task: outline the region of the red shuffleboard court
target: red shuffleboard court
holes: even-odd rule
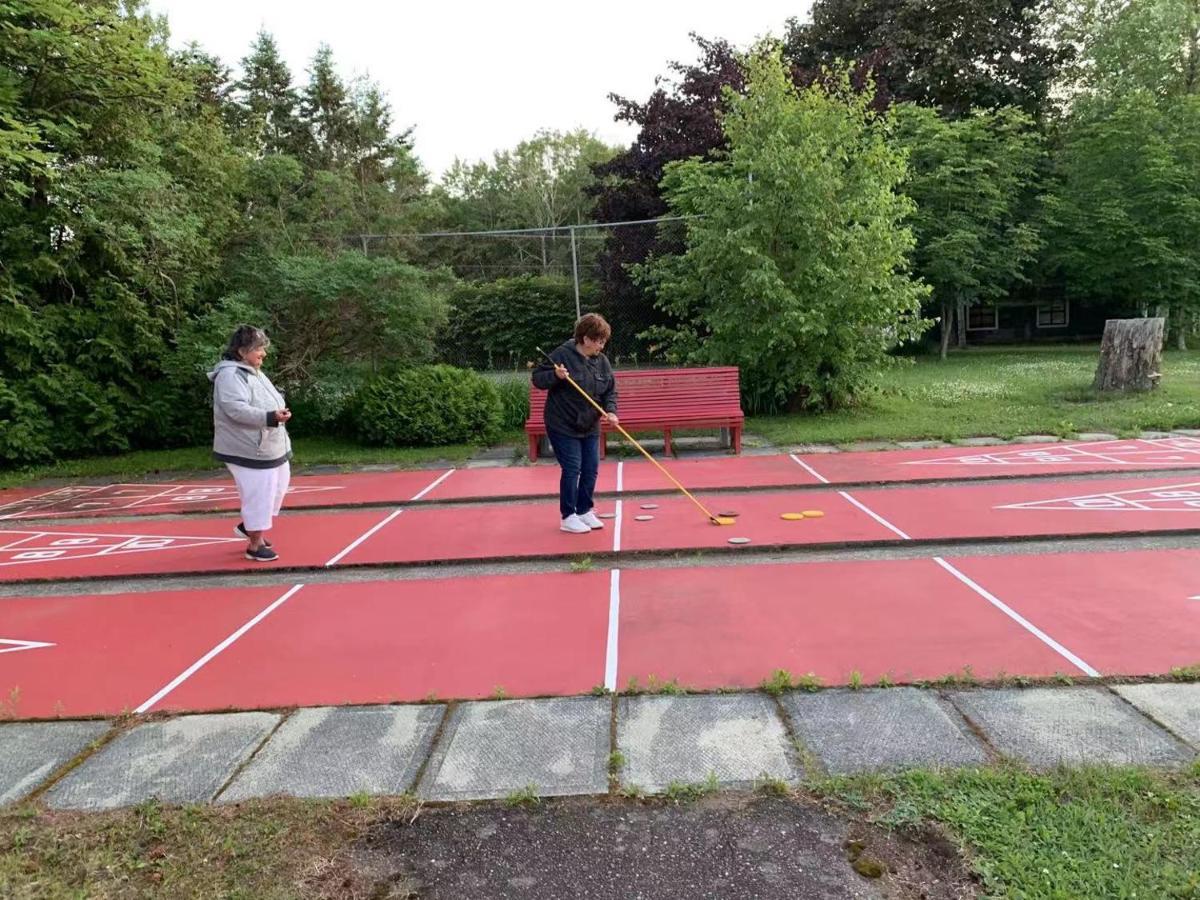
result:
[[[452,475],[442,480],[421,499],[428,502],[470,500],[513,499],[536,497],[557,497],[561,471],[555,464],[539,464],[528,466],[511,466],[456,469]],[[618,462],[601,462],[595,492],[602,494],[616,493],[618,486]]]
[[[342,561],[347,564],[408,563],[594,554],[615,551],[730,549],[730,537],[749,537],[749,546],[824,543],[851,543],[895,540],[895,534],[833,492],[700,495],[714,513],[731,508],[740,514],[737,526],[714,526],[687,500],[679,495],[620,501],[621,518],[608,520],[604,529],[581,535],[560,532],[557,501],[549,499],[535,503],[519,503],[502,507],[410,508],[348,553]],[[825,510],[824,518],[799,522],[782,521],[779,514],[789,510],[814,508]],[[610,498],[597,503],[596,509],[602,515],[614,512],[619,502]],[[638,516],[651,517],[646,521],[637,521]]]
[[[775,669],[815,674],[827,685],[846,684],[857,671],[865,684],[886,675],[898,683],[970,671],[976,676],[1155,675],[1200,661],[1200,550],[891,560],[477,577],[412,581],[211,589],[109,596],[44,597],[0,600],[0,693],[7,718],[106,715],[129,711],[241,709],[442,699],[580,694],[602,683],[611,689],[674,679],[689,688],[755,687]]]
[[[0,491],[0,520],[150,515],[236,511],[241,505],[231,477],[207,482],[85,485],[48,489],[20,489]],[[314,508],[399,503],[410,500],[448,476],[452,469],[439,469],[338,475],[300,476],[292,478],[285,504],[286,508]]]
[[[865,683],[877,682],[884,674],[899,682],[934,678],[969,667],[982,677],[1001,671],[1047,676],[1059,671],[1079,672],[1058,654],[928,558],[892,561],[831,563],[675,570],[632,570],[622,573],[619,685],[671,679],[698,689],[756,686],[780,668],[797,675],[812,673],[828,684],[845,684],[856,670]]]
[[[131,711],[270,604],[282,592],[276,587],[190,591],[0,599],[0,719],[113,715]]]
[[[780,667],[797,675],[812,672],[828,684],[845,684],[856,671],[867,684],[886,676],[897,682],[933,679],[969,668],[976,677],[1074,675],[1152,675],[1200,662],[1200,552],[1189,550],[988,557],[796,564],[678,570],[632,570],[621,573],[620,682],[677,679],[682,684],[704,689],[756,685]]]
[[[1200,664],[1200,550],[1163,550],[1014,557],[979,557],[954,560],[955,567],[981,585],[993,585],[1008,605],[1052,635],[1063,634],[1071,649],[1103,674],[1162,674],[1174,667]]]
[[[1136,479],[1102,479],[1066,482],[1049,480],[940,487],[913,487],[853,492],[854,498],[912,539],[941,539],[1048,536],[1117,533],[1149,533],[1200,528],[1200,478],[1155,476]]]
[[[981,485],[924,486],[848,492],[829,490],[702,494],[698,498],[715,514],[737,513],[736,525],[716,526],[681,495],[602,501],[596,506],[601,515],[621,507],[620,519],[609,519],[606,528],[583,535],[561,533],[554,500],[498,506],[454,506],[313,513],[281,517],[271,536],[281,555],[278,563],[264,565],[243,560],[243,540],[231,536],[229,519],[191,517],[184,520],[0,529],[0,581],[57,579],[376,564],[398,564],[591,555],[615,551],[676,551],[838,545],[909,540],[948,540],[1174,532],[1200,529],[1200,480],[1184,481],[1159,477],[1127,480],[1004,482]],[[820,512],[822,517],[787,522],[783,513]]]
[[[669,471],[689,489],[703,490],[974,479],[1200,467],[1200,438],[1163,439],[919,450],[725,457],[664,461]],[[423,502],[551,497],[558,492],[559,469],[553,465],[441,469],[294,477],[286,504],[288,508],[324,508]],[[237,510],[239,503],[232,480],[216,479],[204,482],[89,485],[0,491],[0,521],[8,520],[197,513]],[[601,495],[675,490],[660,470],[645,460],[602,463],[596,489]]]
[[[844,492],[827,490],[702,494],[697,497],[713,514],[737,513],[736,525],[713,526],[692,503],[680,495],[620,500],[619,541],[614,534],[618,523],[611,519],[606,529],[586,535],[563,534],[557,530],[557,510],[552,502],[516,504],[502,508],[411,508],[346,555],[348,564],[466,560],[488,558],[591,554],[606,551],[655,551],[834,545],[913,539],[1017,538],[1115,533],[1151,533],[1200,529],[1200,480],[1181,481],[1159,477],[1125,480],[1005,482],[976,485],[926,486]],[[822,512],[822,517],[787,522],[783,513]],[[597,504],[600,513],[614,510],[617,502],[610,499]],[[730,545],[730,538],[748,538],[745,544]]]
[[[265,708],[296,705],[366,703],[494,696],[499,688],[511,696],[583,694],[604,681],[610,593],[610,573],[599,572],[449,579],[179,591],[158,593],[0,600],[0,697],[10,701],[0,712],[16,718],[98,715],[167,709]]]
[[[45,580],[248,571],[273,567],[321,567],[387,517],[386,509],[325,514],[286,516],[279,518],[269,537],[287,555],[275,564],[252,563],[244,558],[246,539],[233,536],[233,518],[191,517],[179,520],[63,525],[0,529],[0,581]]]
[[[697,490],[982,479],[1200,467],[1200,438],[1180,438],[964,448],[702,458],[662,461],[669,472],[690,490]],[[431,490],[424,499],[429,501],[495,497],[551,496],[557,493],[558,467],[537,466],[496,469],[458,470]],[[603,463],[597,488],[600,493],[623,492],[672,491],[676,489],[655,465],[638,458],[620,463]]]
[[[792,458],[810,469],[817,479],[832,484],[950,480],[1131,471],[1200,467],[1200,439],[1189,437],[1027,445],[1008,445],[974,448],[953,448],[797,455]]]

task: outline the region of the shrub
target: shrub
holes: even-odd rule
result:
[[[378,377],[366,385],[355,397],[353,426],[361,440],[369,444],[399,446],[433,446],[457,443],[485,442],[495,438],[501,420],[501,405],[496,387],[479,374],[445,365],[417,367]]]
[[[51,422],[44,409],[27,397],[19,393],[2,378],[0,378],[0,464],[7,466],[30,464],[50,460],[53,455],[50,445]]]
[[[530,383],[528,378],[519,379],[505,378],[497,386],[501,408],[501,425],[505,430],[522,429],[528,417],[530,411],[529,394]]]
[[[251,302],[246,294],[240,292],[221,297],[205,312],[185,318],[176,331],[173,345],[162,355],[160,375],[144,378],[138,384],[140,394],[136,402],[125,408],[125,418],[130,428],[130,443],[137,448],[157,448],[202,445],[212,440],[212,390],[207,374],[217,363],[232,331],[241,323],[263,324],[267,319],[266,312]]]
[[[55,424],[50,434],[50,446],[54,456],[61,458],[122,452],[130,449],[129,434],[134,431],[128,411],[137,407],[139,398],[132,393],[116,385],[95,380],[76,367],[65,364],[54,364],[30,378],[25,384],[30,396],[44,411],[44,415]]]
[[[369,257],[359,252],[344,252],[331,257],[313,253],[275,258],[253,283],[254,295],[270,316],[264,323],[276,344],[273,371],[279,374],[275,381],[297,380],[307,383],[316,377],[317,365],[334,361],[351,364],[365,360],[382,364],[415,364],[433,360],[434,343],[446,314],[445,290],[448,279],[444,273],[426,271],[385,256]]]
[[[535,348],[539,345],[549,350],[571,336],[576,318],[574,288],[571,280],[563,277],[526,275],[483,283],[462,283],[451,293],[449,317],[438,339],[440,358],[462,365],[480,368],[524,368],[524,363],[540,359]],[[594,287],[582,285],[580,298],[585,310],[604,312],[597,308]]]
[[[288,425],[289,432],[298,436],[329,435],[342,432],[350,425],[355,399],[363,389],[369,374],[362,366],[321,366],[313,379],[302,384],[280,386],[286,389],[285,399],[294,416]]]

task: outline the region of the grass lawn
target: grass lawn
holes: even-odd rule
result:
[[[1156,900],[1200,898],[1200,767],[1176,776],[1134,769],[1094,769],[1037,774],[1001,767],[940,774],[924,772],[830,780],[796,795],[795,802],[819,802],[856,820],[904,830],[933,821],[963,850],[968,868],[979,878],[984,896],[1041,900],[1077,898],[1144,898]],[[52,812],[30,804],[0,810],[0,896],[30,900],[37,898],[214,897],[255,898],[407,896],[403,888],[372,873],[368,835],[386,822],[409,823],[417,809],[413,801],[353,798],[339,801],[266,800],[231,806],[164,807],[152,802],[128,810],[91,814]],[[633,810],[636,800],[598,800],[628,804]],[[497,815],[514,814],[497,803]]]
[[[0,488],[17,486],[41,479],[55,478],[140,477],[152,474],[174,472],[201,472],[224,468],[213,459],[210,446],[169,450],[137,451],[119,455],[62,461],[56,464],[19,470],[0,471]],[[295,465],[345,465],[388,464],[411,468],[440,463],[458,464],[472,456],[479,448],[472,445],[455,445],[425,448],[392,448],[364,447],[348,438],[318,436],[293,438]],[[519,445],[525,440],[522,431],[504,435],[501,443]]]
[[[1089,389],[1099,355],[1098,344],[1074,347],[979,349],[952,353],[944,363],[934,357],[921,357],[886,374],[884,387],[855,407],[823,415],[758,416],[747,421],[747,429],[781,446],[804,443],[841,443],[859,440],[890,440],[949,439],[976,436],[1013,437],[1024,434],[1048,434],[1066,437],[1081,432],[1108,432],[1127,437],[1140,431],[1200,427],[1200,351],[1164,352],[1162,383],[1150,394],[1102,398]]]
[[[1156,900],[1200,898],[1200,764],[1193,764],[1190,773],[1171,775],[1136,769],[1079,769],[1034,775],[1016,768],[993,768],[936,774],[920,771],[892,777],[864,777],[834,780],[818,788],[818,794],[866,813],[875,821],[889,827],[915,826],[926,820],[940,823],[966,852],[970,869],[981,879],[984,897],[1059,900],[1078,898],[1144,898]]]

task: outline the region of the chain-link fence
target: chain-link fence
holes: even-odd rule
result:
[[[527,365],[536,345],[566,339],[578,314],[594,311],[604,314],[614,329],[607,353],[616,364],[629,367],[654,363],[657,356],[655,343],[647,335],[648,330],[667,321],[663,313],[655,308],[651,294],[636,279],[633,267],[665,249],[675,253],[682,244],[683,221],[674,218],[640,221],[524,229],[361,236],[371,255],[385,254],[422,267],[448,269],[461,283],[451,294],[450,322],[436,352],[442,361],[484,369],[516,369]]]

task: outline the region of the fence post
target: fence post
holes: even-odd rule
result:
[[[575,298],[576,316],[576,320],[582,316],[580,303],[579,280],[576,241],[576,232],[574,226],[570,226],[570,231],[573,271],[573,278]]]

